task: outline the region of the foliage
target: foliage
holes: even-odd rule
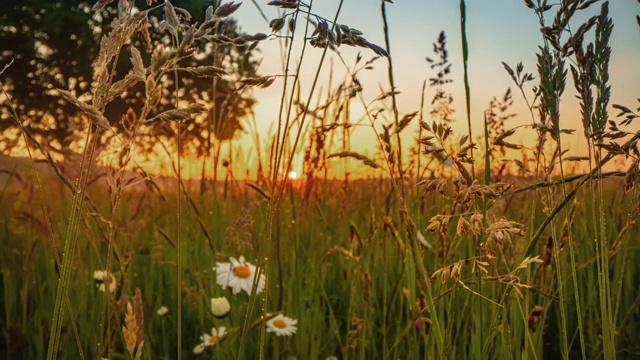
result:
[[[2,80],[13,96],[18,111],[25,116],[24,126],[45,144],[52,143],[49,151],[61,151],[77,138],[76,131],[83,127],[78,110],[74,105],[61,100],[54,90],[58,88],[73,92],[79,98],[91,98],[91,89],[104,69],[98,67],[101,37],[110,32],[114,20],[122,16],[115,7],[108,6],[93,13],[89,2],[76,0],[57,1],[34,0],[28,2],[9,0],[0,3],[0,48],[7,49],[0,54],[0,63],[6,63],[15,58],[14,64],[6,70]],[[228,77],[214,81],[206,77],[182,77],[178,91],[184,101],[206,103],[212,110],[184,129],[181,145],[198,155],[203,155],[211,148],[212,136],[219,140],[227,140],[243,129],[242,120],[251,110],[255,100],[248,91],[236,92],[235,82],[244,76],[255,76],[258,63],[251,52],[245,52],[247,47],[200,41],[194,45],[197,56],[182,60],[179,66],[194,67],[210,65],[232,69],[236,77]],[[124,131],[126,125],[121,121],[131,109],[138,114],[143,106],[144,87],[139,83],[117,96],[105,107],[104,114],[110,125],[118,132]],[[131,44],[140,50],[144,62],[149,61],[154,44],[170,41],[168,33],[159,30],[159,24],[164,10],[156,9],[150,13],[150,27],[133,36]],[[145,137],[140,139],[140,145],[149,152],[156,136],[161,136],[171,142],[175,131],[165,123],[156,123],[145,131]],[[190,23],[203,23],[209,0],[188,1],[179,16],[187,15]],[[176,90],[171,76],[166,77],[157,107],[161,112],[170,109]],[[235,20],[227,18],[212,29],[213,33],[235,38],[242,34]],[[130,51],[125,47],[115,63],[114,73],[116,80],[124,79],[130,68]],[[3,112],[0,132],[16,127]],[[3,137],[5,152],[17,140],[10,136]],[[140,9],[146,8],[146,2],[138,0],[135,5]]]

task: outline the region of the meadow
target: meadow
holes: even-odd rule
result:
[[[102,35],[90,97],[59,88],[56,97],[76,110],[73,146],[56,151],[31,128],[8,87],[2,87],[2,112],[15,126],[25,157],[0,157],[0,330],[0,359],[179,359],[184,358],[257,359],[627,359],[640,358],[640,266],[637,216],[640,210],[638,131],[633,130],[640,109],[612,103],[608,78],[610,21],[607,1],[568,0],[549,6],[546,1],[525,0],[523,5],[540,19],[542,31],[536,71],[529,73],[520,64],[503,66],[528,105],[532,122],[528,127],[509,128],[511,91],[492,102],[484,114],[484,134],[471,134],[471,114],[467,114],[468,132],[459,134],[452,129],[453,100],[447,90],[451,70],[444,31],[434,41],[430,62],[435,73],[423,87],[423,103],[417,111],[405,113],[397,108],[390,44],[371,44],[360,31],[312,13],[312,4],[294,0],[270,1],[283,15],[269,22],[268,34],[231,34],[223,25],[240,5],[229,1],[207,9],[203,22],[195,25],[185,9],[149,0],[134,11],[132,2],[121,0],[117,5],[99,0],[92,10],[116,13],[111,30]],[[198,42],[212,42],[221,48],[240,47],[239,53],[249,53],[263,41],[283,41],[285,74],[240,77],[221,103],[177,89],[191,78],[205,78],[216,98],[218,83],[237,72],[225,62],[195,66],[187,62],[199,52]],[[244,89],[282,86],[277,127],[269,135],[250,130],[256,159],[233,156],[223,114],[217,107],[242,101],[234,97]],[[310,90],[301,91],[299,65],[311,51],[322,58],[334,48],[353,47],[376,57],[370,60],[359,55],[348,77],[322,94],[314,93],[322,59]],[[374,64],[388,68],[389,90],[365,102],[358,78],[360,71]],[[377,152],[367,156],[351,149],[353,121],[349,114],[361,106]],[[564,128],[559,101],[570,86],[578,93],[584,129]],[[213,163],[214,173],[200,178],[183,177],[186,159],[196,146],[202,166]],[[567,135],[584,136],[588,147],[585,156],[568,155],[562,144]],[[119,120],[107,117],[107,105],[119,98],[138,98]],[[460,2],[467,110],[472,92],[466,80],[465,0]],[[511,140],[516,132],[528,131],[537,140],[529,148]],[[170,174],[160,176],[149,169],[162,155]],[[380,1],[387,36],[386,8],[399,5]],[[150,28],[167,36],[167,42],[149,36]],[[125,75],[114,70],[121,61],[129,67]],[[295,36],[306,47],[294,52]],[[163,22],[148,20],[156,10]],[[199,128],[207,128],[205,139],[198,138]],[[294,174],[294,157],[302,163]],[[238,54],[225,51],[225,60]]]

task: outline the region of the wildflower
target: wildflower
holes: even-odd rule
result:
[[[105,270],[95,270],[93,276],[96,286],[96,288],[100,291],[104,292],[106,288],[106,285],[108,285],[109,291],[111,293],[115,292],[117,288],[117,282],[114,276],[109,272]]]
[[[226,331],[226,327],[219,327],[218,329],[214,328],[212,328],[211,333],[211,335],[205,333],[205,334],[200,337],[203,346],[212,346],[217,344],[224,335],[225,337]],[[195,348],[194,351],[195,353]]]
[[[216,318],[222,318],[226,317],[229,313],[231,308],[230,304],[226,297],[219,297],[217,298],[211,298],[211,310],[213,314]]]
[[[240,255],[239,259],[230,256],[230,263],[223,263],[217,262],[215,270],[217,274],[217,283],[223,287],[230,289],[234,295],[244,290],[250,295],[252,288],[257,268],[255,265],[245,261],[244,257]],[[258,282],[256,293],[262,292],[265,286],[265,280],[263,275],[261,275]]]
[[[166,306],[162,306],[156,311],[157,315],[162,316],[166,315],[169,312],[169,308]]]
[[[281,314],[279,314],[267,322],[267,332],[275,332],[279,336],[290,336],[294,334],[297,330],[297,320],[294,320]]]
[[[196,345],[192,351],[194,355],[199,355],[203,354],[203,353],[205,349],[205,345],[203,343],[199,343],[201,344]]]

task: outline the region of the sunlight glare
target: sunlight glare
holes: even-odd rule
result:
[[[295,171],[291,171],[288,176],[290,179],[295,180],[298,178],[298,173]]]

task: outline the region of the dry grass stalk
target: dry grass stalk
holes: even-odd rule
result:
[[[122,329],[125,345],[132,359],[139,360],[143,354],[144,341],[142,337],[143,329],[143,320],[141,315],[134,311],[132,304],[128,301],[125,316],[125,324]],[[139,296],[139,288],[134,299],[137,308],[141,314],[141,300],[141,296]]]
[[[524,226],[521,224],[513,221],[509,221],[503,218],[489,225],[485,231],[487,238],[483,244],[483,248],[487,254],[492,255],[494,246],[501,248],[505,244],[512,245],[513,238],[525,235],[524,234]]]
[[[133,356],[136,344],[137,344],[137,338],[138,328],[134,313],[133,308],[130,302],[128,302],[125,317],[125,324],[122,329],[125,343],[127,349],[129,353]]]
[[[328,156],[326,157],[329,158],[338,157],[342,158],[349,157],[354,158],[360,160],[366,165],[375,169],[380,168],[381,167],[374,162],[374,161],[363,155],[354,152],[346,151],[342,151],[344,152],[335,153]]]
[[[139,342],[143,341],[144,335],[144,314],[142,298],[141,292],[140,288],[136,288],[134,299],[135,319],[138,327],[138,331],[137,336]]]

